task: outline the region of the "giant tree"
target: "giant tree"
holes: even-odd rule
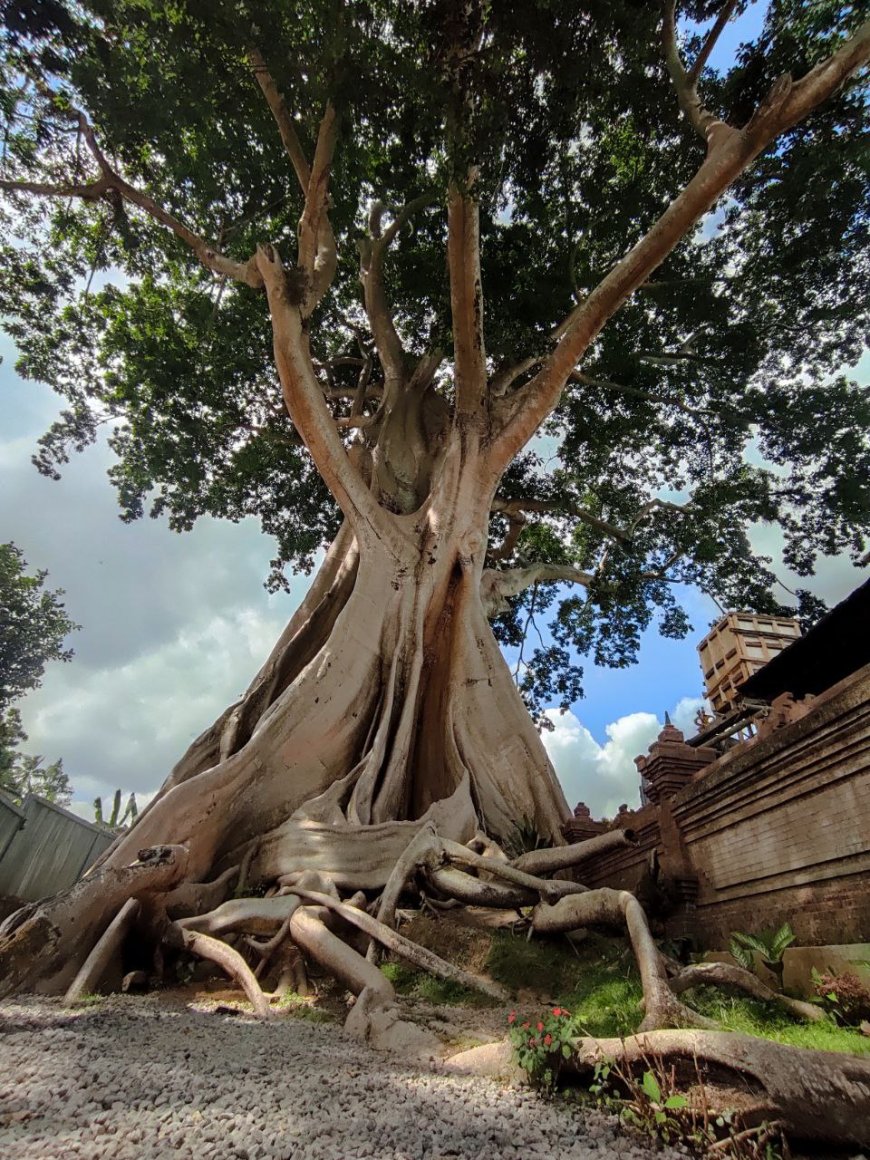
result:
[[[562,2],[282,2],[11,4],[6,26],[4,177],[7,223],[19,237],[5,252],[4,305],[25,373],[53,384],[70,406],[42,441],[36,462],[50,474],[108,422],[124,518],[165,514],[181,530],[202,514],[257,516],[279,544],[270,583],[327,551],[308,593],[248,691],[191,745],[141,818],[70,898],[18,928],[19,946],[50,942],[49,980],[60,986],[130,891],[157,903],[242,864],[246,878],[269,885],[315,869],[340,891],[388,889],[384,913],[432,835],[493,850],[523,818],[558,844],[567,804],[498,643],[518,643],[535,612],[552,610],[549,635],[529,657],[523,681],[531,707],[577,695],[576,651],[626,664],[653,614],[666,634],[686,630],[672,584],[690,581],[727,603],[773,608],[772,575],[751,557],[746,528],[755,520],[779,522],[791,566],[809,574],[817,552],[861,551],[868,524],[867,396],[840,372],[860,355],[867,304],[865,94],[857,82],[870,50],[858,7],[773,0],[761,34],[724,73],[708,65],[722,29],[743,3]],[[171,853],[130,868],[136,849],[160,844]],[[512,863],[507,895],[533,889]]]

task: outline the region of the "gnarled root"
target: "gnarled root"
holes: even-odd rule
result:
[[[537,933],[563,933],[591,925],[626,926],[641,976],[645,1006],[645,1017],[641,1025],[641,1031],[679,1027],[714,1027],[713,1023],[679,1002],[670,989],[664,965],[652,938],[644,912],[634,895],[627,892],[604,888],[566,897],[552,905],[541,901],[532,913],[532,928]]]
[[[553,903],[565,895],[585,893],[588,888],[572,882],[548,880],[531,873],[508,861],[498,846],[477,836],[466,846],[438,836],[431,824],[422,828],[412,839],[397,861],[383,891],[378,912],[378,920],[389,926],[395,926],[395,913],[399,898],[407,883],[415,874],[420,873],[441,893],[470,905],[511,909],[531,905],[540,899]],[[460,866],[486,876],[482,878],[451,868]],[[478,853],[472,846],[483,847],[485,853]]]
[[[91,951],[66,993],[64,1002],[69,1005],[79,1002],[85,994],[95,991],[112,962],[118,954],[126,936],[139,914],[142,904],[136,899],[128,899],[121,908]]]
[[[658,1030],[624,1039],[578,1039],[564,1069],[587,1080],[601,1060],[615,1061],[622,1070],[648,1071],[651,1061],[677,1069],[677,1082],[689,1086],[696,1081],[698,1072],[708,1081],[736,1088],[749,1095],[749,1107],[745,1098],[741,1099],[741,1119],[748,1125],[779,1120],[788,1135],[800,1139],[819,1139],[831,1144],[866,1145],[870,1142],[870,1061],[852,1056],[788,1046],[743,1034],[715,1031]]]
[[[411,941],[364,912],[343,903],[337,902],[325,895],[299,888],[301,895],[309,901],[319,904],[333,911],[343,919],[378,941],[384,946],[421,969],[440,978],[452,981],[467,988],[479,990],[500,1002],[508,1001],[508,993],[499,985],[471,974],[449,963],[433,952]]]
[[[190,953],[213,962],[222,967],[230,977],[234,979],[244,991],[259,1018],[270,1018],[271,1012],[268,1001],[254,975],[239,952],[225,943],[206,934],[186,929],[177,924],[170,924],[165,936],[166,942],[182,947]]]
[[[712,962],[695,964],[684,968],[669,980],[670,989],[675,995],[695,987],[707,985],[736,988],[756,999],[777,1004],[793,1016],[812,1022],[825,1021],[826,1015],[820,1006],[792,998],[770,989],[755,975],[743,968],[725,963]]]
[[[26,909],[22,922],[17,915],[9,916],[0,939],[0,998],[25,988],[36,980],[49,992],[65,991],[111,920],[127,900],[132,898],[147,903],[150,898],[165,893],[184,877],[189,851],[183,846],[155,846],[140,851],[135,862],[121,868],[106,868],[60,893]]]

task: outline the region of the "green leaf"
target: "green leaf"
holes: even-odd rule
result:
[[[689,1103],[688,1099],[685,1095],[679,1094],[675,1094],[669,1097],[668,1097],[663,1106],[667,1109],[681,1109],[687,1107]]]
[[[658,1082],[654,1074],[648,1071],[644,1073],[642,1084],[642,1089],[649,1099],[656,1103],[661,1103],[661,1090]]]

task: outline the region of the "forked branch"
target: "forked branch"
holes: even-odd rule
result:
[[[304,317],[310,315],[332,282],[337,264],[336,242],[328,214],[328,197],[329,177],[336,139],[337,118],[334,107],[328,103],[319,129],[313,164],[309,166],[284,97],[273,78],[262,54],[255,45],[248,48],[248,61],[275,120],[282,142],[296,174],[305,202],[299,226],[299,243],[298,264],[308,282],[303,308]]]
[[[491,445],[488,467],[497,479],[559,401],[567,379],[576,370],[582,356],[608,320],[665,259],[675,246],[715,203],[721,195],[769,144],[831,95],[852,74],[870,59],[870,22],[866,23],[835,52],[798,82],[785,78],[776,84],[744,129],[712,137],[706,158],[697,173],[643,237],[557,329],[558,344],[535,376],[510,398],[513,404],[502,428]]]
[[[689,121],[701,137],[711,145],[710,136],[714,126],[718,124],[724,129],[731,129],[703,105],[698,91],[697,82],[704,65],[736,6],[737,0],[728,0],[707,37],[697,58],[689,71],[685,69],[676,39],[676,0],[664,0],[662,39],[665,61],[681,108]]]
[[[28,193],[36,196],[65,199],[71,197],[93,202],[115,193],[169,230],[190,248],[201,264],[215,273],[244,283],[254,288],[262,288],[262,282],[253,257],[243,264],[224,255],[212,244],[160,205],[149,195],[131,184],[114,169],[98,146],[93,128],[82,112],[71,113],[78,121],[84,138],[100,169],[100,176],[92,182],[51,184],[24,180],[20,181],[4,179],[0,180],[0,188],[12,192]]]

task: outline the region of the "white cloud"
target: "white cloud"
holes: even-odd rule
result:
[[[645,753],[664,726],[653,713],[637,712],[624,715],[605,727],[607,740],[600,745],[573,712],[560,713],[556,708],[546,713],[555,728],[543,734],[542,739],[572,808],[579,801],[585,801],[594,817],[613,817],[623,802],[634,808],[639,807],[639,778],[633,758]],[[693,719],[703,702],[700,698],[685,697],[680,700],[670,715],[674,724],[688,736],[696,732]]]
[[[143,794],[155,792],[188,743],[237,697],[265,659],[285,624],[290,604],[286,597],[274,597],[267,608],[249,607],[227,614],[210,615],[156,647],[125,662],[87,671],[76,671],[75,664],[51,669],[43,686],[22,704],[22,718],[29,737],[26,749],[51,756],[62,755],[77,798],[89,803],[97,796],[111,795],[117,787]]]

